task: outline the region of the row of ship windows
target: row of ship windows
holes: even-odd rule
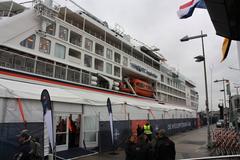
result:
[[[186,94],[177,90],[167,86],[163,84],[160,84],[158,87],[159,90],[163,90],[164,91],[172,94],[175,95],[185,98],[186,96]]]
[[[169,78],[165,77],[162,73],[161,76],[161,82],[162,82],[166,83],[166,81],[168,85],[175,87],[181,90],[185,91],[185,86],[180,83],[174,81]]]
[[[129,45],[129,49],[126,45],[123,44],[123,48],[120,47],[116,47],[114,44],[113,46],[119,49],[137,59],[154,68],[158,70],[160,70],[160,64],[154,61],[150,58],[146,56],[134,49],[132,50],[130,46]],[[73,31],[70,31],[70,37],[69,41],[73,44],[82,47],[82,36],[79,34]],[[62,39],[63,40],[68,41],[69,36],[69,30],[66,28],[60,25],[59,28],[59,33],[58,37]],[[54,23],[49,23],[46,28],[46,33],[55,36],[56,28],[56,24]],[[97,43],[95,43],[95,53],[99,55],[104,56],[104,46],[101,45]],[[87,38],[85,38],[85,41],[84,48],[92,52],[93,52],[93,41]],[[107,48],[106,51],[106,58],[113,60],[113,52],[111,49]],[[119,53],[115,52],[114,53],[114,61],[117,63],[121,63],[121,56]],[[126,62],[127,57],[124,57],[123,55],[123,64],[125,60]],[[111,45],[112,45],[110,42],[106,41],[108,43]]]
[[[59,28],[59,38],[65,41],[69,41],[72,45],[73,44],[79,47],[83,47],[82,46],[83,39],[81,35],[73,31],[70,31],[70,39],[69,36],[69,30],[66,28],[60,25]],[[115,51],[113,55],[113,50],[112,50],[108,48],[106,50],[106,58],[112,61],[114,56],[114,62],[121,64],[121,55]],[[94,48],[94,44],[92,40],[88,38],[85,38],[84,48],[91,52],[93,52]],[[104,56],[104,46],[100,45],[102,44],[95,43],[95,53],[101,56]],[[46,33],[55,36],[55,32],[56,24],[50,23],[51,24],[46,27]],[[128,60],[127,57],[123,56],[123,63],[126,64]],[[69,37],[69,40],[68,39]]]
[[[186,105],[186,100],[171,96],[172,95],[163,94],[165,93],[160,93],[159,96],[162,101],[173,104]]]
[[[45,38],[41,37],[40,36],[39,51],[46,54],[50,54],[51,45],[51,41]],[[66,47],[60,44],[56,43],[55,45],[54,56],[58,58],[65,59],[66,51]],[[20,42],[20,45],[28,48],[33,49],[35,48],[36,35],[31,35],[31,36],[24,40]],[[114,76],[120,77],[120,67],[116,66],[113,67],[113,64],[106,62],[105,65],[106,69],[106,73],[112,75],[113,69],[114,71]],[[70,47],[68,52],[70,57],[72,57],[78,61],[82,60],[81,59],[81,55],[82,55],[80,51],[75,50],[71,48]],[[98,70],[103,72],[104,70],[104,61],[103,61],[99,59],[95,58],[94,61],[94,69]],[[93,66],[93,60],[92,56],[85,54],[84,55],[84,66],[90,68],[92,68]],[[126,59],[124,64],[127,65],[127,61]]]

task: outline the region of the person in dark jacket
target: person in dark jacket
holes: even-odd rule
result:
[[[126,144],[125,150],[126,158],[125,160],[137,160],[136,157],[136,147],[135,138],[133,135],[129,137]]]
[[[137,129],[137,137],[138,137],[143,134],[144,131],[142,127],[138,124]]]
[[[139,138],[139,140],[137,144],[136,145],[136,160],[152,160],[151,157],[152,157],[151,154],[151,144],[149,143],[147,135],[141,135]]]
[[[166,136],[166,133],[164,129],[162,129],[157,132],[157,140],[155,146],[155,160],[175,160],[176,151],[175,150],[175,143]]]
[[[16,160],[32,160],[31,155],[32,150],[31,141],[31,137],[28,132],[28,130],[22,130],[18,136],[17,134],[19,145],[20,143],[17,153],[14,155],[13,159]]]

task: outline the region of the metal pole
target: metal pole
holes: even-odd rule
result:
[[[202,46],[202,50],[204,59],[203,64],[204,62],[204,72],[205,84],[206,104],[206,108],[207,124],[207,139],[208,147],[211,147],[211,137],[210,132],[209,117],[209,113],[208,98],[208,94],[207,81],[206,66],[206,60],[204,48],[204,43],[203,36],[201,36]],[[203,35],[202,31],[201,30],[201,35]]]
[[[240,86],[234,88],[236,88],[236,94],[239,95],[239,90],[238,92],[239,87]]]
[[[227,120],[227,116],[225,116],[225,112],[227,109],[225,108],[227,108],[226,104],[226,100],[225,87],[225,79],[223,78],[222,82],[223,80],[223,85],[224,99],[224,106],[223,110],[224,114],[224,125],[226,128]]]
[[[224,96],[224,108],[228,107],[226,105],[226,99],[225,86],[225,79],[223,77],[223,84]]]

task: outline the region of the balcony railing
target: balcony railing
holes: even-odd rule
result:
[[[54,78],[67,81],[84,84],[89,85],[91,84],[91,73],[87,73],[79,69],[75,69],[69,68],[63,65],[63,66],[57,64],[46,62],[42,60],[38,60],[33,58],[22,55],[17,54],[13,52],[2,50],[0,48],[0,67],[8,68],[12,69],[26,72]]]

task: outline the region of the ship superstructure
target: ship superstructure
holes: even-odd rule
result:
[[[102,89],[119,93],[127,93],[118,88],[122,81],[129,90],[128,94],[135,96],[141,96],[146,94],[136,93],[131,83],[131,79],[139,79],[144,83],[137,83],[140,87],[144,87],[144,84],[148,83],[150,91],[153,92],[151,97],[162,103],[167,103],[185,106],[196,110],[198,100],[197,93],[194,89],[196,84],[187,79],[174,69],[170,67],[166,64],[166,60],[155,48],[151,48],[145,45],[136,46],[131,40],[130,36],[109,28],[107,23],[100,20],[84,10],[75,12],[65,7],[54,6],[50,7],[40,2],[34,5],[34,9],[26,8],[20,4],[9,2],[5,2],[5,6],[0,9],[3,17],[0,24],[1,32],[0,42],[1,48],[0,56],[1,68],[9,69],[60,81]],[[191,93],[185,93],[190,89]]]

